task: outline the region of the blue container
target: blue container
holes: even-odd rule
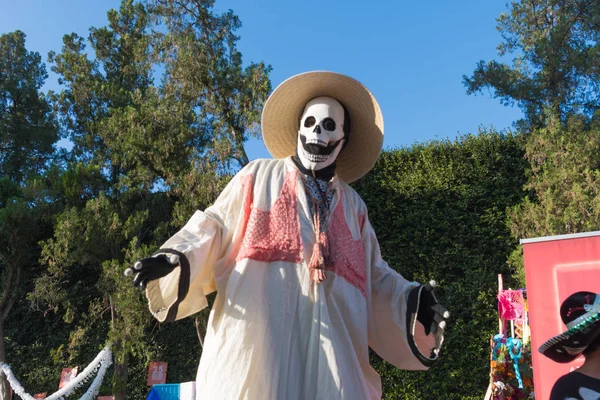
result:
[[[160,400],[179,400],[180,396],[180,384],[154,384],[152,389],[158,396]]]

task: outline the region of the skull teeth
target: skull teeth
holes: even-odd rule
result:
[[[306,144],[312,144],[322,146],[322,147],[326,147],[328,144],[329,143],[319,140],[308,140],[307,139]]]
[[[312,162],[316,162],[318,163],[327,161],[328,158],[330,158],[326,155],[317,155],[306,152],[308,151],[303,150],[303,154],[305,158]]]

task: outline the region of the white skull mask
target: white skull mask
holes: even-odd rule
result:
[[[318,97],[308,102],[301,117],[297,148],[297,154],[304,167],[310,170],[320,170],[334,163],[342,148],[345,140],[345,135],[343,130],[344,118],[344,108],[338,101],[330,97]]]

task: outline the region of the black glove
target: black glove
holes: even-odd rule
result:
[[[133,285],[142,289],[144,289],[149,281],[159,279],[171,273],[180,263],[180,257],[175,254],[159,254],[155,256],[148,257],[136,262],[133,267],[129,267],[124,271],[125,276],[134,276]]]
[[[433,292],[436,285],[436,281],[430,281],[428,284],[414,287],[408,295],[406,326],[408,343],[414,355],[426,366],[432,366],[438,358],[444,338],[444,330],[446,326],[446,321],[450,316],[448,310],[438,302]],[[429,355],[425,355],[415,342],[415,326],[417,321],[423,325],[425,335],[432,333],[435,335],[435,346]]]
[[[443,336],[443,332],[446,326],[446,321],[450,316],[449,311],[439,303],[434,293],[436,282],[432,280],[428,284],[424,285],[420,291],[419,307],[417,314],[417,320],[424,326],[425,334],[433,333],[437,338]],[[420,287],[413,290],[421,289]]]

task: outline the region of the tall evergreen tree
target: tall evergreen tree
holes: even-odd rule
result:
[[[47,168],[54,153],[54,146],[59,137],[56,123],[47,99],[40,91],[47,74],[39,54],[26,50],[25,33],[18,31],[0,36],[0,362],[18,361],[7,359],[5,348],[5,324],[16,302],[25,296],[24,288],[26,279],[30,278],[32,268],[36,266],[39,255],[38,240],[42,239],[43,206],[37,207],[34,186],[34,179]],[[0,375],[0,399],[9,399],[9,387],[4,377]]]
[[[11,33],[0,36],[0,176],[20,184],[26,179],[28,175],[39,173],[47,166],[47,162],[54,152],[54,145],[58,139],[58,132],[49,103],[40,90],[48,75],[39,53],[27,51],[25,44],[25,34],[19,30]]]
[[[581,113],[591,116],[600,106],[600,2],[592,0],[521,0],[510,3],[508,13],[502,13],[498,20],[497,28],[503,39],[498,48],[499,56],[513,56],[512,64],[493,60],[488,62],[480,61],[470,77],[465,76],[463,81],[469,95],[489,89],[506,105],[516,104],[523,110],[528,124],[537,127],[543,125],[543,117],[547,109],[557,118],[564,122],[571,113]]]
[[[550,119],[547,126],[536,130],[528,137],[526,148],[526,157],[531,167],[528,174],[528,181],[525,187],[530,194],[517,206],[513,208],[510,214],[510,228],[515,237],[524,238],[585,232],[600,230],[600,146],[600,111],[593,119],[580,115],[571,116],[564,125],[558,121]],[[511,262],[519,273],[521,281],[525,282],[521,246],[511,255]]]
[[[523,0],[510,3],[508,13],[503,13],[498,19],[498,28],[504,40],[498,47],[500,56],[514,55],[512,66],[492,60],[487,63],[481,61],[471,77],[463,77],[468,94],[491,88],[504,104],[517,104],[524,111],[526,119],[521,126],[528,133],[526,141],[526,158],[530,164],[529,181],[525,187],[529,195],[511,212],[510,225],[512,233],[519,238],[580,232],[597,229],[598,199],[597,119],[600,108],[600,2],[585,0]],[[512,254],[511,261],[524,285],[524,274],[521,247]]]

